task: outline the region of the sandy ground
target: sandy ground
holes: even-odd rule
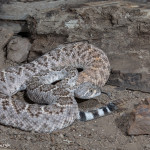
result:
[[[137,91],[121,90],[116,87],[107,85],[104,88],[105,91],[112,93],[112,100],[120,100],[124,102],[122,106],[126,109],[120,112],[116,112],[110,115],[87,122],[83,122],[77,121],[69,127],[62,130],[56,131],[50,134],[44,134],[29,132],[22,131],[18,129],[15,129],[10,127],[0,126],[0,150],[150,150],[150,135],[132,136],[127,136],[126,132],[128,125],[128,120],[130,116],[130,113],[134,106],[143,100],[147,97],[150,97],[150,94]],[[96,99],[90,100],[84,102],[80,102],[79,105],[80,108],[86,110],[92,109],[106,104],[110,101],[106,95],[102,95]]]

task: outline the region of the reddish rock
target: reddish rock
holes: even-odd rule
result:
[[[149,106],[150,104],[150,98],[146,98],[145,101]]]
[[[133,109],[132,116],[129,123],[130,125],[129,129],[128,130],[128,134],[131,135],[137,135],[146,134],[150,134],[150,105],[140,104],[142,105],[139,105],[134,111]]]

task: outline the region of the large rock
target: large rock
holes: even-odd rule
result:
[[[141,104],[143,105],[139,105],[136,109],[134,109],[132,113],[132,117],[130,119],[130,126],[128,130],[128,134],[131,135],[137,135],[146,134],[150,134],[150,105],[149,105]]]
[[[5,49],[4,49],[7,44],[13,35],[14,33],[10,30],[0,27],[0,69],[3,69],[5,66],[5,62],[6,58],[5,57],[6,53]]]
[[[12,22],[4,21],[2,22],[1,20],[0,25],[0,26],[5,28],[9,30],[11,30],[16,34],[22,32],[29,32],[29,31],[27,27],[27,23],[26,25],[25,21],[19,22],[20,21]]]
[[[2,6],[1,7],[0,15],[0,19],[13,20],[27,20],[25,19],[29,16],[33,16],[38,13],[47,12],[53,9],[60,8],[60,7],[64,7],[66,5],[82,4],[83,3],[89,0],[75,0],[77,1],[71,0],[56,0],[58,1],[53,0],[45,1],[46,0],[34,1],[28,1],[24,3],[25,2],[19,2],[12,0],[14,1],[6,0],[9,2],[7,3],[3,2]]]
[[[3,49],[6,45],[13,35],[14,34],[13,31],[6,29],[7,28],[0,27],[0,49],[3,50]]]
[[[17,37],[16,37],[12,39],[7,46],[7,59],[8,59],[14,62],[19,63],[26,61],[29,53],[30,47],[31,49],[31,44],[27,38]]]
[[[66,37],[62,36],[46,36],[46,37],[41,35],[40,36],[36,36],[35,40],[33,41],[31,51],[30,49],[30,54],[28,58],[28,60],[29,62],[37,58],[38,57],[39,57],[43,54],[49,51],[51,50],[49,49],[53,49],[57,47],[57,45],[63,44],[66,40]]]
[[[89,0],[75,0],[77,1],[71,0],[45,0],[35,0],[37,1],[31,0],[0,0],[0,19],[4,21],[0,21],[0,26],[7,27],[14,31],[15,33],[24,32],[29,32],[26,23],[26,19],[27,21],[28,17],[31,17],[39,13],[41,13],[48,12],[52,10],[61,8],[63,9],[69,5],[77,5],[82,4],[88,1]]]
[[[86,40],[90,42],[103,49],[107,54],[111,63],[112,71],[109,82],[107,83],[114,85],[126,88],[150,92],[150,55],[149,51],[150,27],[150,10],[135,4],[136,3],[122,2],[121,1],[117,2],[113,1],[113,2],[108,1],[106,2],[99,2],[87,3],[81,7],[77,7],[64,10],[58,9],[53,10],[43,13],[37,13],[32,19],[28,21],[30,30],[34,31],[33,33],[48,35],[49,34],[63,35],[67,37],[67,42],[81,41]],[[32,28],[34,23],[34,29]]]
[[[36,38],[40,38],[42,34],[43,35],[48,46],[47,35],[52,35],[58,37],[64,36],[65,40],[64,42],[69,42],[82,41],[86,40],[104,50],[108,56],[111,64],[112,69],[112,73],[108,83],[114,85],[130,89],[139,90],[143,91],[150,92],[150,54],[149,49],[150,41],[150,11],[147,6],[143,4],[139,5],[134,3],[122,1],[101,1],[86,3],[83,5],[77,5],[73,7],[67,5],[67,1],[40,1],[38,2],[25,3],[19,2],[13,2],[9,4],[2,4],[2,10],[0,13],[0,19],[6,20],[11,22],[11,19],[19,21],[26,21],[30,32],[35,35],[40,35]],[[31,52],[36,56],[37,51],[33,48]],[[80,4],[84,2],[81,0]],[[71,0],[68,4],[71,4]],[[48,50],[46,47],[46,51]]]

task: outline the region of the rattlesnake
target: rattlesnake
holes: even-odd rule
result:
[[[61,129],[68,126],[73,123],[75,119],[83,120],[84,121],[94,119],[95,117],[102,116],[110,112],[116,108],[116,107],[112,102],[105,107],[99,108],[99,109],[87,112],[83,112],[78,110],[78,106],[74,96],[81,98],[89,98],[97,96],[101,94],[100,89],[106,82],[109,76],[110,70],[110,65],[107,57],[103,51],[96,47],[86,42],[77,42],[58,46],[57,48],[45,54],[39,58],[29,63],[20,66],[10,67],[0,72],[0,123],[6,125],[18,128],[26,131],[49,132],[49,133],[57,129]],[[24,101],[17,100],[11,97],[19,91],[26,89],[29,96],[32,100],[38,103],[44,103],[42,104],[30,104]],[[46,83],[50,83],[54,80],[59,80],[64,78],[65,79],[53,85]],[[77,70],[74,68],[81,68],[84,70],[78,74]],[[41,79],[43,83],[44,82],[42,86]]]

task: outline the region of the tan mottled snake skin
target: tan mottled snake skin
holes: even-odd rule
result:
[[[79,118],[79,112],[77,103],[74,98],[74,94],[71,94],[60,85],[61,88],[57,87],[57,84],[52,87],[53,90],[56,89],[55,92],[59,91],[58,98],[59,99],[55,100],[49,105],[29,104],[26,102],[11,98],[13,95],[22,89],[26,86],[26,82],[30,80],[31,77],[36,75],[45,70],[53,71],[55,68],[59,68],[71,66],[77,68],[83,68],[83,70],[78,76],[76,80],[76,85],[80,85],[83,83],[89,82],[96,86],[102,87],[106,82],[109,76],[110,70],[110,65],[107,57],[103,51],[96,47],[92,45],[85,42],[78,42],[76,43],[67,44],[65,45],[61,45],[55,49],[49,52],[37,59],[27,64],[22,65],[8,68],[0,72],[0,123],[6,125],[15,127],[24,130],[29,131],[33,130],[39,132],[51,132],[57,129],[61,129],[68,126],[73,123],[75,119]],[[65,78],[70,78],[69,76]],[[78,92],[82,91],[82,89]]]

